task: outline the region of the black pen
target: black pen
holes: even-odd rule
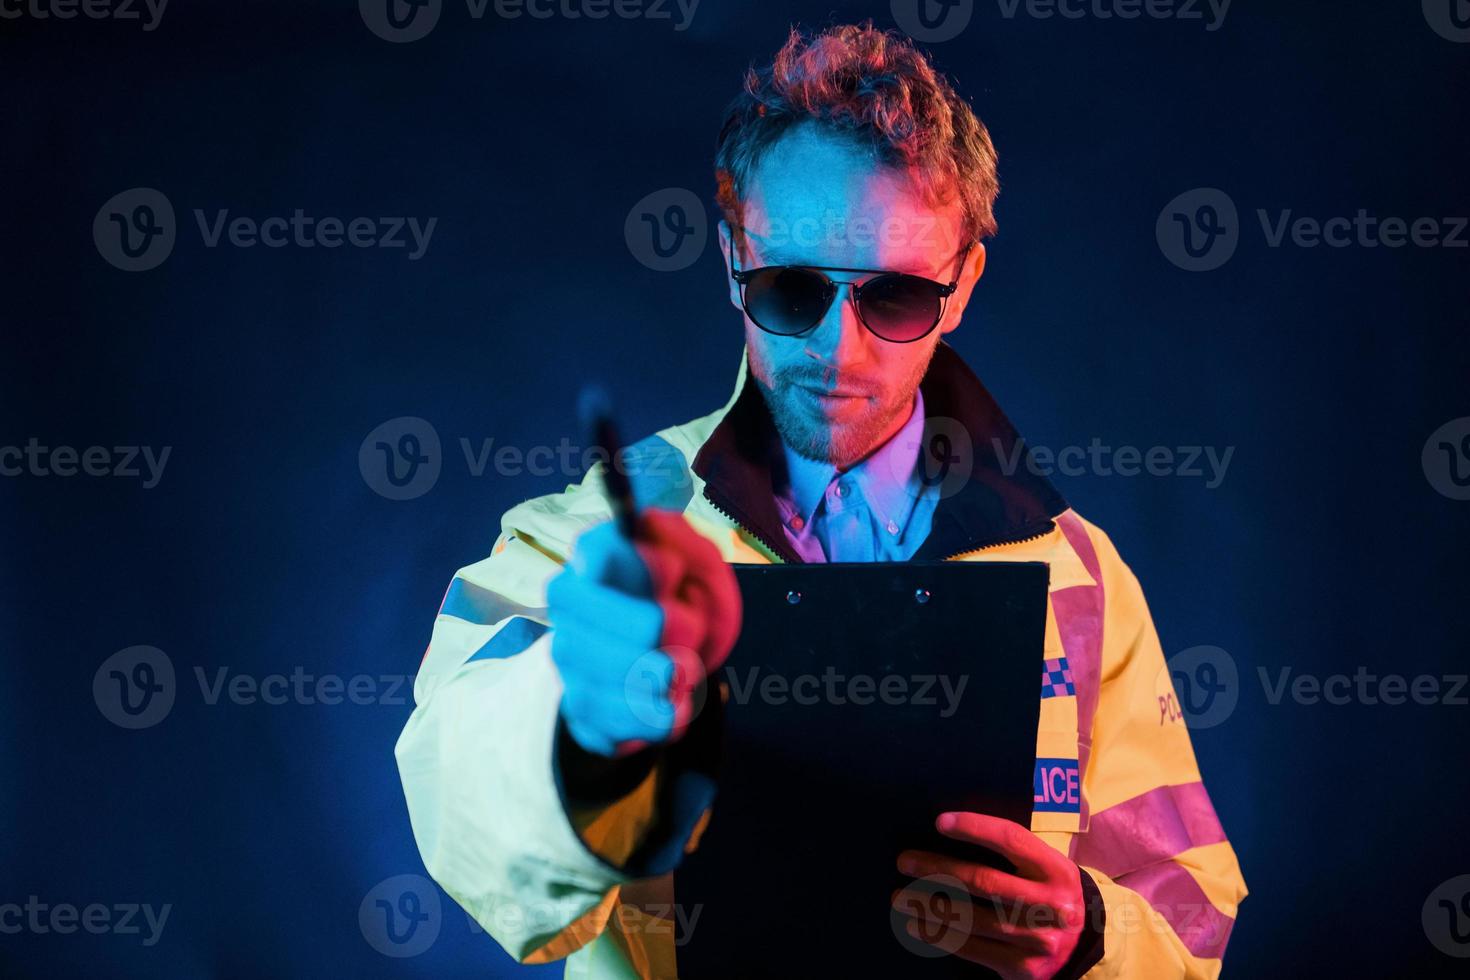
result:
[[[602,451],[605,462],[604,479],[619,531],[630,541],[636,537],[637,509],[630,481],[622,470],[619,458],[621,447],[613,417],[610,400],[604,389],[596,385],[590,385],[583,389],[579,398],[579,418],[582,429],[588,435],[591,445]]]

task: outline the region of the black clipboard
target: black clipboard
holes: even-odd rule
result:
[[[972,810],[1030,823],[1049,570],[1045,563],[934,562],[734,566],[744,602],[742,634],[720,675],[724,689],[718,788],[710,819],[696,851],[685,856],[674,878],[683,925],[676,935],[679,975],[687,980],[715,977],[898,976],[984,976],[974,964],[920,953],[889,906],[891,891],[907,880],[894,867],[899,851],[914,846],[1004,866],[999,855],[941,837],[932,823],[945,810]]]

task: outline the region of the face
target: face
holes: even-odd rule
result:
[[[811,330],[797,337],[767,334],[745,316],[745,334],[750,372],[763,393],[781,437],[796,453],[846,469],[880,446],[908,420],[917,387],[943,334],[955,329],[985,262],[984,246],[975,244],[960,267],[962,217],[957,206],[935,208],[925,203],[904,172],[876,164],[863,153],[811,126],[796,127],[768,152],[750,179],[744,204],[745,235],[736,257],[736,267],[749,270],[773,264],[867,269],[909,273],[944,283],[960,280],[935,331],[910,344],[885,341],[865,328],[857,313],[852,288],[872,275],[827,271],[838,289],[826,316]],[[722,221],[721,242],[728,266],[736,234]],[[739,285],[731,281],[730,299],[743,312]]]

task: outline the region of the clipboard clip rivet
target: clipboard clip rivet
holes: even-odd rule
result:
[[[931,597],[930,591],[924,588],[919,588],[915,590],[914,597],[915,601],[920,604],[927,603]]]
[[[789,590],[786,595],[786,599],[789,604],[796,604],[801,601],[802,595],[800,591],[796,590]]]

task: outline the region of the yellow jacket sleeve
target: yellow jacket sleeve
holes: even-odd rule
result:
[[[1218,820],[1200,776],[1186,724],[1179,712],[1160,708],[1174,688],[1139,582],[1102,531],[1088,524],[1087,531],[1097,556],[1105,609],[1098,695],[1090,729],[1091,758],[1084,777],[1084,795],[1091,813],[1085,830],[1074,839],[1071,856],[1097,884],[1105,911],[1104,954],[1085,977],[1216,978],[1239,905],[1247,891],[1236,856]]]

